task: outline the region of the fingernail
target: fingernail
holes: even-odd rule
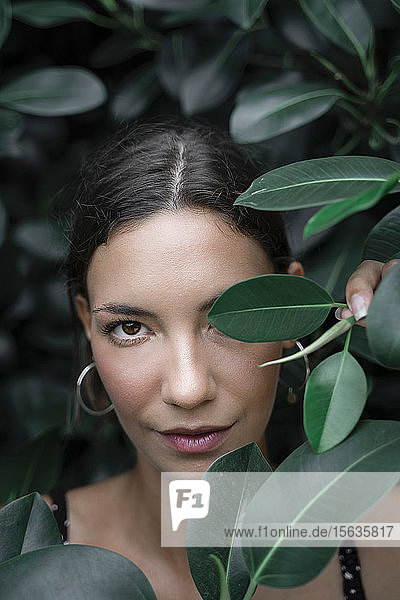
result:
[[[361,295],[357,294],[353,294],[350,299],[350,306],[356,320],[357,321],[366,316],[367,310],[364,299]]]
[[[342,313],[343,307],[338,307],[334,313],[337,320],[342,320]]]

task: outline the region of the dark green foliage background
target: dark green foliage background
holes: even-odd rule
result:
[[[373,155],[400,161],[399,90],[400,4],[389,0],[341,0],[345,10],[352,6],[356,15],[350,23],[361,40],[370,39],[364,58],[338,34],[338,26],[328,21],[318,28],[310,16],[317,3],[310,0],[236,0],[142,0],[142,6],[131,0],[42,1],[10,2],[0,0],[0,39],[5,39],[2,49],[0,77],[0,311],[0,370],[2,377],[0,403],[0,503],[37,489],[45,493],[60,477],[68,488],[101,479],[134,464],[136,453],[112,417],[94,418],[84,414],[73,424],[73,337],[61,265],[67,244],[65,215],[70,205],[70,189],[65,185],[72,181],[83,156],[118,125],[138,118],[193,117],[228,131],[262,163],[264,171],[298,160],[341,154]],[[292,252],[304,263],[307,275],[327,288],[336,301],[343,301],[346,279],[361,260],[362,245],[371,227],[399,202],[393,194],[370,210],[350,218],[331,229],[302,241],[303,226],[317,208],[286,213]],[[91,110],[72,108],[72,100],[58,117],[53,108],[33,111],[14,104],[4,94],[8,85],[35,70],[52,67],[78,67],[86,70],[106,87],[107,99],[94,99]],[[357,327],[350,346],[369,376],[369,396],[363,417],[398,419],[399,375],[370,361],[365,332]],[[283,383],[268,432],[271,455],[278,464],[304,437],[301,424],[301,403],[288,404]],[[296,362],[286,366],[281,375],[291,385],[302,382],[303,366]],[[256,107],[262,104],[261,127],[253,124]],[[310,91],[325,92],[319,101],[302,96]],[[314,361],[340,348],[334,342]],[[83,82],[75,94],[84,99],[88,94]],[[318,5],[337,5],[333,0],[321,0]],[[10,9],[15,14],[7,37]],[[284,105],[291,100],[290,113]]]

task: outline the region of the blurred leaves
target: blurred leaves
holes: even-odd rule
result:
[[[60,261],[66,256],[67,243],[60,230],[55,225],[43,220],[34,220],[32,221],[25,221],[19,225],[14,231],[14,240],[17,246],[21,247],[29,253],[44,260],[53,261]]]
[[[236,25],[245,29],[252,27],[257,19],[261,14],[268,0],[238,0],[234,2],[230,0],[217,0],[216,5],[221,12],[223,14],[231,19]]]
[[[67,0],[35,0],[34,2],[28,1],[14,2],[12,9],[13,17],[25,23],[38,27],[50,27],[70,22],[76,20],[95,20],[95,14],[88,6],[81,2]]]
[[[230,131],[233,138],[240,143],[252,143],[266,140],[296,128],[314,120],[328,111],[343,94],[338,88],[322,87],[320,83],[310,81],[287,86],[278,87],[269,91],[261,84],[260,88],[253,87],[249,90],[244,90],[238,94],[235,108],[231,115],[230,124]]]
[[[225,35],[219,39],[210,40],[206,48],[197,46],[198,53],[190,66],[190,70],[183,80],[179,90],[179,94],[182,110],[185,115],[191,115],[206,111],[222,103],[232,92],[236,87],[247,59],[248,40],[243,38],[243,33],[238,30],[227,39]]]
[[[116,120],[124,120],[128,121],[136,118],[141,115],[158,95],[160,90],[156,75],[155,67],[151,64],[145,64],[129,74],[127,78],[122,82],[120,87],[115,92],[111,105],[111,113]]]
[[[0,104],[21,112],[34,115],[54,116],[67,115],[88,111],[102,104],[107,99],[107,92],[102,82],[93,74],[82,68],[54,68],[50,67],[35,70],[28,73],[7,84],[0,89]]]
[[[370,43],[372,25],[368,16],[368,14],[359,0],[299,0],[301,6],[307,16],[318,29],[328,38],[344,50],[350,53],[364,57]]]
[[[9,0],[0,0],[0,47],[2,46],[8,35],[10,30],[12,14],[11,7]]]
[[[30,492],[38,490],[46,494],[55,484],[61,472],[61,458],[62,454],[60,431],[57,427],[46,431],[24,444],[10,455],[0,458],[0,503],[7,503]]]

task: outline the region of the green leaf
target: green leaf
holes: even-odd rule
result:
[[[359,0],[300,0],[300,4],[303,10],[312,23],[329,39],[335,44],[350,53],[357,54],[363,58],[366,54],[370,42],[371,36],[372,24],[367,13]]]
[[[0,157],[11,156],[15,156],[19,154],[21,146],[19,141],[25,127],[25,118],[24,116],[13,111],[0,108]]]
[[[220,578],[220,583],[219,587],[220,591],[220,600],[230,600],[228,588],[226,580],[226,575],[224,567],[219,557],[214,554],[209,554],[210,558],[216,563],[218,570]]]
[[[391,0],[391,2],[393,6],[395,9],[396,10],[400,13],[400,0]]]
[[[363,370],[359,364],[346,349],[328,357],[317,365],[310,375],[306,385],[304,401],[304,427],[309,441],[315,453],[325,452],[343,441],[353,429],[357,423],[363,411],[367,397],[367,381]]]
[[[249,576],[243,558],[240,546],[238,546],[236,537],[232,535],[231,546],[210,548],[191,545],[206,535],[209,529],[209,522],[215,523],[216,515],[210,513],[207,518],[199,520],[192,519],[188,521],[187,536],[187,552],[192,576],[203,600],[215,600],[215,590],[220,589],[221,585],[220,581],[221,571],[215,567],[215,559],[210,558],[211,553],[220,561],[225,572],[225,579],[230,595],[230,600],[242,600],[249,584]],[[213,496],[218,496],[219,502],[210,506],[210,511],[223,507],[225,502],[232,510],[232,515],[240,515],[260,486],[254,477],[244,477],[242,493],[238,493],[237,488],[233,491],[227,487],[225,478],[220,488],[216,487],[218,483],[215,478],[209,477],[208,473],[240,472],[244,473],[271,472],[271,468],[255,442],[251,442],[222,456],[214,461],[202,478],[211,481],[213,489]],[[240,496],[240,503],[232,507],[232,499]],[[236,478],[231,485],[237,486]]]
[[[65,257],[67,249],[66,240],[62,238],[61,233],[57,227],[50,222],[42,220],[33,220],[29,221],[21,222],[14,231],[13,238],[16,245],[22,248],[30,254],[47,261],[60,261]]]
[[[224,334],[241,341],[252,342],[280,341],[294,339],[305,336],[319,327],[325,320],[331,308],[335,305],[333,299],[321,286],[307,278],[291,275],[267,274],[245,280],[230,287],[216,300],[207,316],[210,323]]]
[[[68,0],[69,1],[55,0],[36,0],[34,1],[27,1],[15,2],[12,7],[13,17],[27,24],[37,27],[50,27],[78,20],[87,20],[91,21],[95,13],[87,6],[80,2]]]
[[[191,115],[210,110],[223,102],[234,90],[247,60],[247,56],[249,45],[247,39],[243,39],[243,33],[238,29],[227,41],[225,36],[209,44],[207,50],[201,47],[201,53],[197,57],[196,62],[192,64],[188,75],[182,82],[180,89],[180,98],[182,110],[185,115]]]
[[[340,222],[353,214],[369,209],[375,205],[399,183],[400,176],[399,172],[383,183],[374,186],[366,191],[341,201],[325,206],[312,216],[305,226],[303,236],[305,240],[311,235],[324,230]]]
[[[324,86],[319,82],[303,82],[297,84],[287,85],[265,92],[263,85],[258,89],[253,86],[252,92],[238,95],[236,105],[230,117],[230,133],[235,140],[240,143],[253,143],[269,139],[299,127],[316,119],[327,112],[343,94],[341,90],[330,87]]]
[[[268,0],[237,0],[233,2],[230,0],[218,0],[216,4],[220,10],[222,14],[229,18],[238,26],[245,29],[251,28],[262,13],[266,4],[267,4]]]
[[[139,40],[132,35],[132,32],[127,33],[119,31],[117,33],[107,38],[96,46],[90,56],[90,64],[95,68],[105,68],[119,64],[127,60],[132,57],[145,51]]]
[[[61,544],[62,540],[57,523],[52,513],[46,503],[36,491],[12,502],[0,510],[0,563],[34,550],[52,545]]]
[[[389,269],[380,283],[376,290],[368,310],[366,321],[369,346],[374,357],[379,363],[388,368],[400,370],[400,262]]]
[[[7,38],[11,27],[12,13],[11,5],[9,0],[0,0],[0,48],[4,42]]]
[[[134,7],[139,4],[146,8],[165,11],[173,10],[174,11],[186,10],[203,6],[207,4],[209,0],[140,0],[140,4],[137,0],[125,0],[126,3]]]
[[[381,219],[370,232],[364,245],[362,259],[365,260],[375,260],[383,262],[387,262],[396,256],[400,251],[400,207],[399,205]]]
[[[36,597],[42,600],[86,600],[90,597],[99,600],[109,600],[114,597],[123,600],[129,600],[136,598],[143,600],[157,600],[154,592],[144,573],[131,561],[115,552],[101,548],[80,544],[52,546],[30,552],[0,564],[0,595],[3,600],[31,600]]]
[[[159,94],[159,87],[154,66],[151,64],[146,64],[136,69],[127,76],[124,80],[111,101],[111,112],[115,120],[131,120],[136,118],[142,114],[150,105]]]
[[[159,78],[163,86],[172,97],[179,98],[182,83],[190,72],[190,67],[194,58],[194,51],[193,36],[179,32],[175,32],[169,36],[163,44],[158,55],[158,62],[157,69]]]
[[[95,75],[83,68],[69,67],[46,67],[28,73],[16,79],[3,87],[0,91],[0,104],[21,112],[34,115],[49,116],[62,116],[82,113],[95,108],[105,102],[107,95],[104,85]]]
[[[334,325],[320,336],[320,337],[302,350],[276,360],[269,361],[258,366],[263,367],[275,364],[280,364],[296,360],[317,350],[329,343],[350,329],[355,321],[355,317],[349,317],[348,319],[344,319]]]
[[[247,190],[236,199],[235,205],[249,206],[259,210],[294,210],[305,207],[322,205],[336,202],[368,190],[372,185],[384,182],[398,172],[400,164],[386,159],[367,156],[335,156],[302,161],[280,167],[269,172],[256,179]],[[396,185],[389,193],[400,192],[400,185]]]
[[[386,494],[397,481],[400,464],[400,422],[388,421],[362,421],[350,437],[324,454],[315,454],[308,442],[303,444],[286,459],[261,487],[246,510],[243,528],[252,523],[275,523],[318,522],[318,516],[322,514],[326,522],[354,522],[370,507]],[[306,583],[318,575],[336,552],[334,547],[285,547],[279,539],[273,547],[244,547],[243,552],[253,583],[277,587],[296,587]],[[281,497],[280,472],[319,472],[321,476],[321,486],[297,485],[296,492],[290,499]],[[379,486],[367,484],[355,487],[350,480],[345,478],[346,472],[376,472],[387,472]]]
[[[32,491],[40,490],[43,494],[48,492],[58,479],[61,469],[61,432],[59,428],[53,428],[48,430],[21,446],[9,456],[2,456],[0,463],[0,503],[9,502]]]

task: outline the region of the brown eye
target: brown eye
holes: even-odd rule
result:
[[[129,335],[134,335],[138,333],[139,332],[141,328],[141,324],[137,322],[133,322],[129,323],[125,323],[121,324],[122,331],[126,334]]]

